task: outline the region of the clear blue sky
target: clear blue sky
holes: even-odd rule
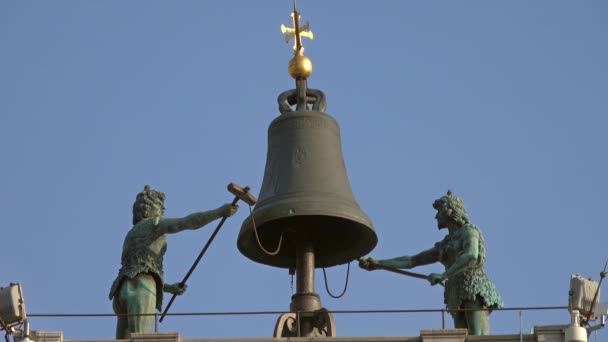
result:
[[[309,20],[316,39],[304,43],[315,68],[308,85],[326,92],[329,112],[341,124],[343,153],[351,184],[360,206],[373,219],[380,241],[371,255],[382,258],[416,253],[440,241],[446,232],[436,230],[432,201],[450,189],[463,197],[472,221],[483,229],[488,254],[487,271],[509,306],[566,306],[570,274],[577,273],[597,279],[608,256],[606,217],[608,204],[607,158],[608,98],[608,2],[602,1],[297,1],[304,21]],[[167,216],[175,217],[213,208],[232,199],[224,188],[231,180],[259,192],[265,163],[267,125],[278,115],[276,96],[294,85],[286,70],[293,51],[280,34],[280,24],[290,24],[291,1],[5,1],[0,2],[0,140],[1,286],[21,281],[29,313],[112,313],[107,294],[119,267],[123,237],[131,226],[131,205],[146,183],[167,193]],[[243,207],[236,217],[230,219],[189,281],[189,291],[175,302],[173,312],[288,310],[292,290],[287,270],[258,265],[238,253],[235,239],[248,210]],[[353,266],[347,295],[337,301],[326,296],[321,271],[317,272],[317,290],[325,307],[333,310],[443,308],[442,290],[423,281],[382,272],[368,273]],[[169,318],[160,331],[179,331],[183,337],[271,337],[276,316]],[[336,315],[339,336],[418,335],[421,328],[438,328],[442,322],[438,314],[402,315]],[[177,282],[183,277],[214,227],[213,223],[203,230],[170,236],[165,261],[166,281]],[[114,337],[114,318],[31,318],[33,330],[62,330],[67,339]],[[497,312],[491,316],[493,334],[519,333],[518,312]],[[523,313],[525,331],[535,325],[568,323],[568,312]],[[344,286],[345,265],[328,269],[330,286],[336,293]],[[440,264],[418,269],[424,273],[441,271]]]

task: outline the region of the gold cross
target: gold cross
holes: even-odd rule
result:
[[[300,23],[301,15],[296,11],[294,3],[294,10],[291,15],[294,26],[294,28],[290,28],[285,26],[286,25],[281,25],[281,30],[285,37],[285,41],[288,42],[294,37],[294,44],[293,48],[296,53],[302,53],[304,49],[302,45],[301,37],[305,37],[313,39],[313,35],[312,31],[309,31],[309,24],[307,21],[305,25],[300,27]]]

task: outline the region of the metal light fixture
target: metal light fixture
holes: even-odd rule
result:
[[[565,332],[565,338],[566,342],[587,342],[588,338],[591,333],[604,327],[608,313],[608,304],[604,303],[599,303],[600,295],[600,289],[603,278],[606,276],[606,265],[600,275],[601,279],[599,283],[589,278],[585,278],[579,275],[571,275],[568,305],[568,309],[571,315],[571,322]],[[591,327],[588,322],[597,320],[599,317],[600,323]],[[589,325],[588,329],[584,327]]]
[[[27,319],[24,300],[20,283],[12,283],[7,287],[0,287],[0,329],[6,331],[5,340],[9,342],[8,336],[16,332],[20,333],[19,341],[26,342],[32,341],[29,338],[29,327]]]
[[[568,308],[570,313],[576,310],[582,317],[590,317],[593,321],[598,317],[591,317],[593,314],[594,308],[599,301],[599,284],[593,280],[588,278],[585,278],[579,275],[571,275],[569,295]]]

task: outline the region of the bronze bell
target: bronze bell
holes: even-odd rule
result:
[[[371,220],[359,207],[352,192],[343,159],[339,126],[335,119],[325,113],[325,96],[320,90],[306,89],[306,102],[313,105],[311,110],[306,104],[293,111],[290,107],[297,102],[296,90],[287,91],[279,96],[279,107],[281,115],[272,121],[268,130],[268,148],[264,177],[257,203],[251,216],[243,222],[238,238],[237,245],[242,254],[254,261],[276,267],[291,268],[296,266],[296,249],[304,243],[314,248],[314,267],[329,267],[349,262],[370,252],[377,243],[377,237]],[[271,255],[260,248],[260,244],[267,250],[275,250],[281,242],[277,255]],[[259,245],[256,239],[254,225],[259,238]]]

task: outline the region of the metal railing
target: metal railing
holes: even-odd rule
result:
[[[446,324],[446,313],[474,311],[535,311],[558,310],[567,310],[568,306],[538,306],[534,307],[517,307],[485,309],[458,309],[454,310],[442,309],[375,309],[353,310],[327,310],[334,315],[351,314],[393,314],[416,313],[437,313],[441,315],[441,328],[445,330]],[[127,316],[155,316],[155,331],[158,332],[158,325],[159,313],[143,314],[126,314],[104,313],[28,313],[28,318],[62,318],[110,317]],[[268,315],[281,315],[286,311],[223,311],[221,312],[189,312],[167,313],[167,316],[181,317],[188,316],[245,316]],[[297,312],[300,314],[305,314],[310,312]]]

